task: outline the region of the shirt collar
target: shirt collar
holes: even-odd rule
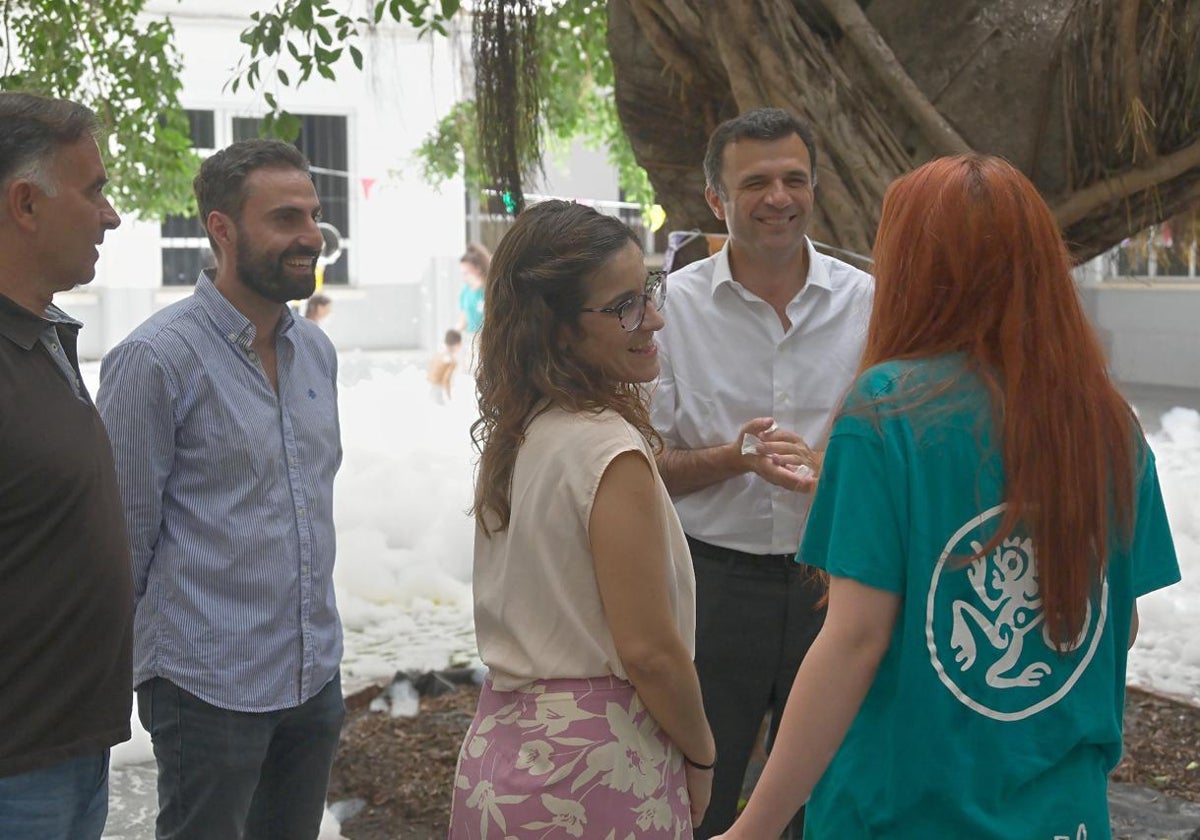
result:
[[[0,293],[0,334],[6,337],[25,350],[30,350],[47,329],[60,324],[75,330],[82,328],[82,323],[72,318],[52,303],[47,308],[43,316],[36,315]]]
[[[256,329],[251,321],[234,306],[216,287],[212,277],[212,269],[202,269],[195,285],[195,295],[219,331],[230,341],[248,349],[256,338]],[[280,335],[290,330],[294,323],[294,316],[290,307],[284,306],[277,331]]]
[[[808,275],[806,279],[805,287],[813,286],[827,290],[832,290],[833,286],[830,277],[827,263],[815,249],[810,239],[805,235],[804,241],[808,254]],[[719,287],[723,285],[731,285],[734,281],[731,271],[729,261],[730,240],[727,239],[721,250],[717,253],[712,278],[712,295],[716,294]]]

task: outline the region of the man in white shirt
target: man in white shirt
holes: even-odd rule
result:
[[[733,822],[747,764],[765,713],[772,713],[772,738],[797,670],[825,615],[816,605],[822,593],[811,572],[794,561],[820,464],[821,449],[833,414],[854,377],[864,344],[873,293],[873,278],[847,264],[817,253],[806,236],[814,201],[816,150],[809,130],[783,109],[757,109],[719,125],[710,139],[705,161],[706,199],[716,216],[726,222],[730,237],[721,252],[672,274],[666,327],[659,334],[661,373],[652,401],[652,419],[666,444],[657,462],[689,539],[697,580],[697,667],[718,753],[711,804],[696,838],[720,834]]]

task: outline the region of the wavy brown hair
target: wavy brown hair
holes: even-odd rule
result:
[[[892,183],[885,197],[875,248],[876,296],[861,369],[884,362],[960,353],[990,392],[1004,470],[1006,510],[997,532],[976,557],[986,555],[1021,523],[1034,540],[1047,634],[1062,649],[1079,636],[1085,620],[1088,600],[1103,575],[1114,533],[1127,544],[1133,527],[1137,461],[1136,418],[1109,378],[1102,348],[1083,311],[1072,276],[1069,255],[1051,212],[1030,181],[1008,162],[992,156],[966,155],[934,160]]]
[[[628,245],[640,245],[634,233],[619,221],[580,204],[554,200],[536,204],[522,212],[493,255],[485,287],[486,310],[479,336],[479,358],[476,380],[480,417],[471,427],[471,437],[480,455],[472,512],[487,535],[506,529],[511,515],[511,483],[516,457],[529,421],[542,409],[553,405],[572,412],[614,410],[657,447],[658,443],[641,389],[634,383],[614,381],[578,357],[565,339],[579,330],[579,315],[588,291],[585,281]]]

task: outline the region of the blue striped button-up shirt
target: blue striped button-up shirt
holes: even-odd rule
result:
[[[159,675],[215,706],[252,713],[294,707],[314,696],[338,672],[342,651],[342,635],[332,580],[335,546],[332,506],[333,480],[341,460],[336,383],[336,353],[317,325],[284,312],[276,334],[278,393],[251,348],[256,329],[202,273],[192,296],[153,315],[103,359],[97,403],[111,437],[131,539],[135,595],[134,684]]]

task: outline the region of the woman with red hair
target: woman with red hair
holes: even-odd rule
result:
[[[806,799],[806,838],[1067,838],[1110,838],[1105,777],[1120,759],[1127,650],[1137,631],[1136,598],[1180,579],[1152,456],[1134,416],[1108,377],[1102,350],[1078,300],[1064,243],[1048,208],[1024,174],[999,158],[973,155],[938,159],[895,181],[885,198],[876,245],[876,298],[860,373],[834,424],[799,558],[829,575],[828,617],[795,681],[774,749],[751,801],[726,838],[775,838]]]

